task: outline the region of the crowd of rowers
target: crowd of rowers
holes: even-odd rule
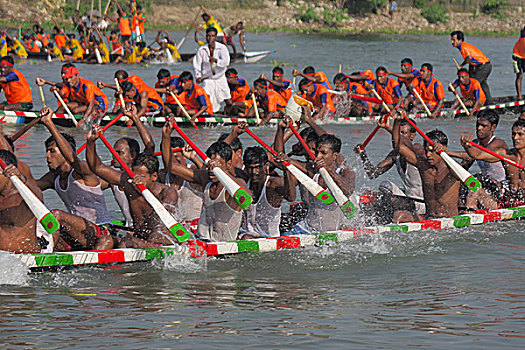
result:
[[[193,122],[197,118],[218,113],[224,102],[224,115],[238,117],[260,117],[260,123],[264,124],[274,118],[282,118],[288,101],[292,96],[295,84],[284,76],[284,68],[274,67],[269,77],[263,74],[250,85],[234,68],[227,68],[229,62],[209,58],[206,50],[215,46],[215,51],[223,50],[224,45],[216,43],[217,35],[215,28],[208,28],[207,33],[208,44],[199,51],[194,61],[195,79],[192,73],[186,71],[177,76],[165,68],[158,71],[155,87],[150,87],[137,75],[129,75],[123,70],[116,71],[115,76],[120,85],[101,82],[94,83],[83,77],[73,63],[63,65],[61,73],[62,82],[56,83],[37,78],[37,85],[50,84],[53,90],[58,90],[72,114],[83,114],[85,118],[99,118],[108,111],[108,99],[101,89],[108,88],[115,90],[115,97],[122,93],[125,101],[132,102],[139,106],[139,116],[159,114],[180,117],[186,114],[177,101],[181,103]],[[334,90],[325,73],[309,66],[300,71],[296,69],[292,70],[293,81],[297,77],[301,78],[298,87],[301,99],[312,110],[314,120],[332,117],[336,112],[336,106],[341,107],[345,116],[360,116],[402,108],[409,111],[428,111],[429,117],[434,118],[440,115],[445,96],[443,85],[433,74],[433,64],[425,63],[417,70],[409,57],[401,60],[401,73],[392,72],[381,66],[374,71],[367,70],[350,74],[339,73],[333,78]],[[22,72],[14,68],[14,62],[11,56],[5,56],[0,59],[0,84],[6,95],[6,100],[0,108],[6,110],[28,111],[33,107],[30,87]],[[472,117],[475,111],[486,102],[487,98],[481,83],[470,76],[470,69],[460,68],[457,72],[458,79],[447,88],[455,93],[458,87],[462,96],[457,98],[452,107],[464,106]],[[113,112],[117,112],[122,106],[118,97]],[[401,89],[402,84],[406,86],[408,93],[404,99]],[[60,104],[57,114],[67,111]],[[462,65],[471,64],[468,55]],[[351,104],[350,109],[346,109],[348,100]],[[160,95],[165,95],[164,101]]]
[[[240,137],[245,132],[251,135],[246,123],[240,123],[209,146],[205,154],[211,159],[205,164],[198,158],[194,149],[181,138],[172,135],[176,122],[172,116],[163,127],[160,153],[164,166],[161,170],[155,151],[155,142],[139,118],[136,105],[126,104],[125,113],[134,124],[142,146],[133,135],[118,139],[113,146],[124,163],[112,162],[112,167],[103,163],[98,154],[96,144],[103,129],[96,123],[88,134],[85,160],[79,159],[75,138],[59,130],[52,120],[53,111],[48,106],[39,112],[50,136],[45,142],[45,156],[49,171],[38,179],[34,178],[30,168],[17,156],[14,144],[7,135],[0,136],[0,157],[7,165],[0,173],[0,249],[19,253],[145,247],[174,244],[174,241],[154,210],[140,193],[138,186],[145,185],[171,214],[199,239],[210,242],[304,234],[340,230],[344,224],[344,213],[336,202],[327,204],[300,185],[286,164],[290,162],[324,188],[328,185],[320,174],[322,168],[326,169],[335,183],[348,198],[354,193],[355,174],[341,154],[341,139],[323,130],[313,119],[308,107],[303,107],[304,121],[308,126],[300,134],[315,153],[315,159],[310,158],[305,148],[296,143],[286,155],[286,143],[292,134],[289,129],[291,120],[287,117],[278,124],[273,143],[274,152],[270,153],[258,146],[243,149]],[[375,194],[367,197],[373,203],[368,208],[377,223],[398,223],[453,216],[459,213],[513,206],[525,203],[523,193],[525,178],[522,171],[494,156],[482,152],[471,146],[471,137],[462,136],[463,152],[447,151],[448,138],[441,130],[431,130],[427,135],[433,143],[415,143],[416,132],[407,120],[404,110],[393,113],[393,121],[379,122],[379,126],[391,133],[393,149],[377,166],[372,165],[361,145],[355,147],[369,177],[374,178],[384,173],[395,165],[404,185],[403,191],[391,182],[384,182]],[[497,113],[487,109],[476,114],[476,142],[513,161],[525,163],[525,120],[519,119],[511,126],[512,148],[494,134],[499,120]],[[67,211],[52,210],[60,225],[60,230],[49,236],[37,221],[9,179],[17,175],[40,199],[44,190],[54,190],[62,200]],[[478,177],[484,188],[477,192],[465,191],[458,176],[439,154],[444,149],[450,155],[463,160],[462,165],[467,169],[476,161],[482,172]],[[241,188],[254,198],[251,206],[244,210],[214,174],[215,166],[221,169]],[[125,219],[125,226],[112,226],[103,192],[106,188],[112,191]],[[292,215],[286,218],[281,209],[283,201],[294,202],[299,196],[306,208],[304,215]],[[128,165],[136,175],[132,178],[121,169]]]

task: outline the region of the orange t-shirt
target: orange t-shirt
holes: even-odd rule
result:
[[[513,48],[513,54],[518,57],[524,59],[525,59],[525,30],[522,29],[520,33],[520,37],[516,43]]]
[[[325,103],[327,109],[331,112],[335,112],[335,107],[333,103],[332,99],[326,87],[320,84],[314,84],[315,88],[312,95],[305,94],[301,94],[303,98],[313,103],[314,107],[321,109]]]
[[[118,18],[117,20],[119,27],[121,36],[122,35],[131,35],[132,32],[131,31],[130,27],[129,18],[126,13],[122,13],[124,14]]]
[[[192,89],[188,91],[184,91],[181,95],[181,99],[180,101],[183,105],[195,110],[200,110],[202,106],[206,105],[206,111],[209,115],[213,115],[213,107],[209,98],[205,91],[200,85],[194,84]]]
[[[481,64],[490,62],[490,61],[478,48],[471,44],[464,42],[462,42],[460,46],[458,48],[460,51],[464,59],[469,56],[471,57],[471,62],[468,64],[475,66],[477,66]]]
[[[107,112],[108,104],[108,100],[104,93],[91,81],[79,76],[79,80],[78,85],[74,87],[64,84],[61,91],[66,98],[66,100],[70,102],[74,101],[84,105],[88,105],[93,99],[95,101],[95,105],[100,109]]]
[[[466,86],[461,83],[458,78],[453,84],[454,88],[455,87],[459,86],[461,93],[464,98],[469,99],[474,101],[479,99],[480,105],[483,105],[486,101],[486,96],[483,90],[479,81],[473,78],[470,78],[470,83]]]
[[[30,87],[27,81],[22,73],[16,69],[13,68],[11,72],[5,75],[4,77],[8,81],[5,83],[0,83],[0,87],[4,90],[7,103],[9,104],[24,103],[32,103],[33,101]]]

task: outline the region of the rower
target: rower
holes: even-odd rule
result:
[[[6,100],[0,104],[0,110],[15,111],[30,111],[33,107],[33,101],[31,93],[31,89],[23,74],[18,70],[14,68],[14,60],[11,56],[0,57],[0,88],[4,90],[5,94]]]
[[[369,179],[374,179],[385,173],[395,166],[404,187],[403,191],[396,185],[390,181],[383,181],[379,188],[381,195],[380,200],[374,206],[379,223],[383,223],[398,222],[399,211],[407,211],[413,214],[425,214],[425,209],[421,177],[417,168],[409,162],[394,149],[376,166],[371,163],[365,150],[359,143],[354,149],[355,153],[359,154],[361,160],[365,171]],[[414,151],[420,155],[424,155],[424,148],[420,143],[412,143],[417,135],[416,130],[404,119],[400,121],[400,134],[406,141],[410,143]],[[392,133],[392,127],[387,119],[385,123],[378,122],[379,125],[390,133]]]
[[[207,44],[199,48],[193,60],[193,66],[197,84],[201,84],[208,95],[212,104],[213,112],[219,111],[221,103],[225,100],[230,98],[230,92],[225,75],[225,72],[230,63],[230,57],[227,47],[221,43],[217,41],[217,31],[215,27],[206,28],[206,38]]]
[[[518,168],[508,164],[504,165],[506,173],[506,183],[505,190],[499,200],[502,207],[512,207],[525,204],[525,173]],[[525,164],[525,120],[518,119],[512,126],[512,135],[513,147],[509,149],[505,148],[493,148],[492,150],[498,154],[521,164]],[[467,136],[461,136],[461,143],[468,154],[473,159],[485,161],[491,163],[497,163],[501,161],[499,158],[484,152],[470,145],[471,137]]]
[[[51,91],[57,91],[65,102],[70,111],[74,114],[84,114],[82,119],[78,124],[79,126],[91,117],[96,121],[100,119],[106,113],[108,106],[108,101],[106,95],[92,82],[80,76],[77,68],[71,63],[67,63],[62,66],[61,72],[63,83],[54,83],[38,77],[36,83],[40,86],[47,84],[51,85]],[[62,114],[66,112],[65,107],[60,104],[58,108],[55,112]]]
[[[163,128],[161,147],[164,168],[159,173],[159,181],[177,190],[179,198],[178,205],[182,224],[185,225],[189,232],[196,233],[199,221],[202,205],[204,195],[200,187],[187,181],[174,173],[171,169],[173,163],[193,169],[202,169],[204,164],[194,151],[187,144],[186,147],[183,138],[174,136],[170,136],[168,127]],[[182,151],[172,152],[176,148],[182,148]],[[195,164],[189,165],[186,161],[187,159]]]
[[[150,59],[151,53],[147,47],[146,48],[146,43],[142,40],[135,48],[136,63],[141,63],[146,62]]]
[[[59,48],[61,51],[64,50],[67,42],[67,39],[65,33],[60,27],[54,18],[53,19],[54,23],[55,21],[55,25],[53,28],[53,37],[55,42],[55,46]]]
[[[367,90],[375,89],[377,93],[384,102],[388,107],[388,109],[383,105],[378,106],[378,112],[387,112],[390,110],[399,108],[401,104],[402,100],[402,95],[400,86],[398,82],[393,79],[388,77],[388,70],[384,67],[381,66],[376,69],[376,80],[373,80],[372,83],[367,86]]]
[[[523,73],[525,70],[525,25],[520,32],[520,36],[518,40],[515,44],[513,48],[513,52],[512,59],[513,59],[514,71],[516,75],[515,85],[518,98],[518,100],[522,100],[522,94],[521,90]]]
[[[235,35],[239,34],[239,41],[242,51],[242,52],[246,52],[245,43],[244,45],[245,39],[245,27],[243,22],[240,21],[234,25],[227,27],[224,31],[224,37],[222,41],[224,45],[228,46],[228,45],[232,47],[233,51],[233,56],[235,60],[237,55],[237,51],[233,37]]]
[[[301,97],[311,102],[316,110],[313,115],[314,120],[319,119],[317,118],[323,119],[334,113],[335,113],[335,107],[333,103],[332,99],[326,87],[323,85],[315,83],[310,79],[305,78],[300,81],[299,85],[299,89],[302,93]]]
[[[198,85],[193,82],[193,75],[189,72],[184,70],[179,77],[179,80],[182,88],[181,97],[181,102],[185,110],[191,117],[191,121],[195,122],[195,119],[203,115],[213,115],[213,109],[212,104],[204,88]],[[176,116],[180,117],[184,115],[182,108],[178,107],[175,114]]]
[[[443,132],[436,129],[426,134],[435,143],[432,147],[426,140],[424,143],[424,155],[419,154],[411,142],[400,134],[401,126],[400,120],[404,118],[402,114],[406,113],[402,109],[400,113],[395,113],[392,135],[393,137],[394,149],[399,149],[399,154],[406,159],[408,163],[414,165],[419,171],[421,177],[423,189],[423,194],[426,207],[426,211],[425,215],[415,214],[410,212],[398,213],[396,220],[398,223],[453,216],[458,215],[458,206],[460,181],[454,171],[450,169],[438,152],[447,148],[448,138]]]
[[[130,41],[132,32],[131,32],[129,16],[123,11],[118,2],[116,2],[118,9],[117,8],[118,19],[117,17],[116,21],[118,24],[120,32],[120,36],[122,44],[123,44]]]
[[[166,51],[169,50],[169,53],[175,62],[181,61],[181,57],[176,44],[171,38],[167,30],[159,31],[156,38],[156,41],[160,48],[158,49],[152,49],[155,51],[161,51],[162,55],[165,56],[167,55]],[[161,41],[160,37],[161,33],[164,33],[164,37]],[[165,57],[166,61],[170,57]]]
[[[245,116],[250,108],[253,104],[253,101],[251,97],[251,89],[245,79],[238,76],[237,70],[233,68],[228,68],[225,73],[228,84],[230,91],[231,98],[224,101],[226,105],[223,112],[227,115],[238,116]]]
[[[404,105],[409,106],[412,102],[416,108],[421,111],[424,110],[420,100],[416,98],[412,92],[414,88],[417,93],[418,93],[425,104],[431,112],[430,118],[434,119],[440,114],[443,104],[445,96],[443,86],[441,82],[433,76],[433,66],[429,63],[424,63],[420,70],[420,76],[416,78],[414,85],[409,85],[409,91],[412,91],[405,99]]]
[[[204,192],[204,198],[197,233],[198,239],[214,242],[222,241],[220,242],[235,240],[238,234],[242,219],[242,209],[213,174],[212,169],[215,167],[219,167],[226,173],[245,191],[251,195],[251,192],[245,182],[240,178],[236,177],[234,169],[231,161],[232,155],[232,151],[230,146],[224,142],[215,142],[207,149],[206,154],[210,159],[206,169],[192,169],[180,164],[172,162],[171,172],[181,177],[185,180],[195,185],[194,187]],[[173,118],[165,126],[168,136],[172,131]]]
[[[206,33],[209,28],[215,28],[218,37],[220,37],[224,36],[224,32],[219,24],[210,12],[209,12],[201,5],[200,7],[203,12],[201,16],[204,22],[205,22],[201,27],[201,29],[206,30]]]
[[[27,59],[28,55],[28,54],[26,50],[19,40],[15,37],[11,37],[6,31],[6,37],[7,43],[10,49],[11,50],[9,54],[12,56],[16,56],[15,58]]]
[[[148,152],[142,152],[135,157],[132,163],[132,171],[136,174],[131,180],[126,172],[116,170],[103,164],[97,153],[95,142],[99,137],[101,130],[100,125],[94,125],[87,138],[86,158],[90,168],[96,174],[113,186],[118,186],[122,188],[129,202],[130,212],[134,227],[134,235],[121,238],[110,236],[105,236],[103,242],[99,245],[104,245],[104,249],[110,249],[116,246],[123,248],[137,248],[173,244],[171,234],[163,224],[153,208],[141,194],[136,186],[143,183],[166,209],[173,211],[173,207],[177,205],[178,199],[177,191],[156,181],[158,176],[159,166],[159,161],[154,155]]]
[[[334,78],[333,82],[335,86],[336,91],[340,92],[344,92],[346,95],[346,99],[342,99],[339,95],[334,95],[333,98],[334,103],[337,103],[342,100],[344,101],[350,99],[352,102],[351,109],[348,116],[358,117],[359,116],[361,117],[369,115],[372,111],[372,104],[362,100],[356,99],[351,99],[350,95],[352,94],[367,95],[369,94],[369,91],[359,83],[351,81],[348,76],[343,73],[338,73]]]
[[[321,187],[326,188],[326,184],[320,175],[319,168],[324,167],[329,173],[337,185],[343,192],[346,197],[353,193],[355,185],[355,173],[350,169],[344,165],[337,167],[337,160],[340,156],[341,146],[341,140],[333,134],[325,134],[318,137],[315,150],[316,154],[316,160],[312,163],[307,163],[304,169]],[[309,234],[317,232],[325,232],[339,230],[343,221],[344,216],[337,203],[325,204],[308,192],[305,200],[308,206],[308,210],[305,219],[296,224],[286,235],[290,235]],[[282,141],[284,133],[284,125],[279,124],[274,145],[276,151],[282,151]]]
[[[415,85],[415,79],[421,75],[418,69],[413,67],[413,62],[411,58],[405,58],[401,60],[401,73],[397,73],[389,71],[388,72],[389,75],[392,75],[398,78],[398,82],[400,86],[405,85],[406,89],[409,90],[409,85]]]
[[[283,77],[284,75],[284,70],[280,67],[277,66],[272,69],[272,79],[268,78],[263,74],[260,75],[260,79],[264,79],[270,84],[268,88],[277,92],[284,98],[286,102],[290,99],[292,95],[292,91],[291,87],[292,83],[291,81]]]
[[[169,92],[173,92],[176,96],[182,93],[182,88],[179,80],[179,76],[175,74],[172,75],[169,70],[162,68],[157,74],[157,82],[155,83],[155,87],[156,91],[160,94],[165,94],[166,98],[164,102],[165,111],[165,115],[174,114],[178,107],[178,104]]]
[[[333,90],[328,79],[325,73],[321,71],[316,71],[313,66],[308,66],[303,69],[303,73],[295,69],[292,72],[292,73],[294,77],[299,75],[300,76],[313,82],[324,86],[324,87],[329,90]]]
[[[75,38],[75,34],[70,33],[72,34],[67,34],[67,45],[71,51],[71,55],[67,54],[63,57],[68,61],[82,61],[85,53],[85,51],[79,41]]]
[[[257,99],[257,106],[252,105],[247,114],[248,117],[253,117],[255,114],[255,108],[260,108],[259,112],[262,124],[266,124],[273,118],[280,118],[285,114],[286,101],[280,94],[273,90],[268,89],[267,85],[267,81],[260,78],[254,81],[254,92]]]
[[[458,66],[460,68],[468,64],[469,66],[469,73],[471,77],[479,81],[486,97],[491,98],[490,88],[487,81],[492,69],[492,64],[485,54],[475,46],[464,41],[464,33],[460,31],[454,31],[450,33],[452,46],[458,49],[463,57],[464,61]]]
[[[150,116],[158,114],[161,115],[165,112],[163,111],[164,105],[162,99],[155,89],[148,86],[145,86],[140,89],[129,81],[125,81],[120,84],[123,94],[125,101],[134,103],[138,106],[138,110],[137,114],[139,118],[148,113],[149,117]]]
[[[476,160],[482,174],[473,174],[481,183],[483,188],[476,192],[468,191],[468,194],[461,192],[462,197],[466,197],[465,202],[467,210],[474,210],[481,205],[483,209],[497,209],[499,200],[502,194],[502,190],[506,184],[506,176],[505,167],[502,162],[491,163],[481,160]],[[494,135],[499,122],[499,116],[494,110],[484,110],[477,113],[476,130],[476,138],[474,142],[494,151],[498,149],[509,149],[504,140]],[[463,160],[461,166],[468,170],[475,161],[465,152],[449,152],[449,155]]]
[[[245,130],[244,121],[236,125],[235,125],[230,133],[222,133],[216,141],[222,141],[228,144],[232,149],[232,164],[237,175],[238,176],[246,180],[247,179],[247,175],[245,171],[245,166],[243,162],[243,145],[239,137],[239,135],[243,133]],[[242,124],[244,127],[241,127]]]
[[[459,87],[461,92],[463,104],[467,107],[471,107],[468,117],[473,118],[475,112],[479,107],[483,106],[486,101],[485,93],[484,93],[480,83],[475,79],[470,77],[468,71],[464,68],[460,68],[457,73],[458,79],[451,85],[455,88]],[[461,106],[460,100],[456,100],[451,107],[452,111]],[[449,91],[454,92],[454,91],[449,85],[448,89]]]
[[[50,189],[54,189],[62,200],[68,211],[73,214],[80,216],[96,224],[105,224],[110,222],[110,218],[108,212],[105,199],[101,189],[103,185],[99,178],[90,170],[87,163],[79,159],[76,154],[76,143],[73,137],[68,134],[59,132],[52,119],[53,112],[50,108],[46,107],[39,113],[42,117],[41,121],[52,135],[45,141],[46,153],[46,158],[49,171],[36,181],[42,191]]]
[[[249,177],[248,186],[252,192],[254,201],[248,209],[243,211],[243,223],[240,229],[239,239],[248,239],[280,236],[279,228],[281,217],[281,208],[283,200],[294,202],[296,193],[295,190],[296,184],[293,175],[288,171],[286,167],[282,166],[283,176],[276,175],[275,172],[270,173],[270,165],[267,152],[260,146],[249,147],[244,154],[244,163]],[[274,160],[281,165],[283,160],[289,160],[286,155],[281,154]]]

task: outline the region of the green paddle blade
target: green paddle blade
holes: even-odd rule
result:
[[[235,192],[234,196],[234,200],[238,203],[241,208],[245,210],[246,209],[250,206],[253,200],[253,199],[244,189],[240,188]]]
[[[320,200],[322,202],[326,204],[331,204],[335,200],[333,196],[328,192],[325,190],[323,190],[316,195],[316,198]]]
[[[468,188],[470,190],[474,192],[478,191],[482,187],[478,179],[471,175],[471,176],[466,179],[465,184]]]
[[[346,202],[340,207],[343,213],[348,219],[352,218],[355,214],[357,210],[353,203],[352,204],[351,200],[349,200]]]
[[[59,228],[60,226],[57,220],[52,214],[51,212],[50,212],[41,218],[40,222],[44,228],[47,232],[47,233],[52,234],[56,232]]]
[[[177,240],[177,241],[181,243],[191,238],[190,234],[182,224],[178,223],[177,223],[169,229],[172,234]]]

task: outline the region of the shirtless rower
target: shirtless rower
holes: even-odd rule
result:
[[[319,172],[319,167],[325,167],[328,172],[337,185],[347,197],[353,193],[355,186],[355,173],[343,164],[337,165],[341,150],[341,140],[333,134],[324,134],[318,137],[315,150],[316,158],[313,163],[306,163],[306,166],[301,166],[321,187],[326,188],[327,186]],[[323,232],[339,230],[343,221],[344,215],[335,201],[329,205],[325,204],[308,192],[308,195],[304,199],[308,205],[308,210],[305,219],[296,224],[286,235],[290,235],[309,234],[317,232]],[[274,147],[277,152],[281,152],[284,150],[283,139],[285,123],[280,123],[276,132]]]
[[[108,106],[108,100],[105,94],[92,82],[80,76],[77,68],[71,63],[67,63],[62,66],[61,72],[63,83],[54,83],[37,77],[36,81],[37,85],[41,86],[45,84],[51,85],[51,91],[58,91],[67,106],[73,114],[79,114],[83,113],[83,118],[78,124],[79,126],[91,117],[97,121],[106,113]],[[61,104],[55,112],[56,113],[64,114],[66,110]]]
[[[421,111],[425,109],[424,108],[419,100],[412,92],[415,89],[431,113],[430,118],[434,119],[440,114],[444,101],[445,96],[443,86],[441,82],[433,76],[433,66],[429,63],[424,63],[420,70],[420,76],[408,87],[411,92],[405,99],[404,105],[409,106],[412,102],[416,108]]]
[[[376,78],[371,84],[367,86],[367,90],[375,89],[377,93],[388,107],[390,110],[399,108],[401,104],[402,100],[402,95],[400,86],[398,82],[388,76],[388,70],[384,67],[381,66],[376,69]],[[378,111],[387,113],[388,111],[383,105],[378,105]]]
[[[446,150],[448,139],[442,131],[436,129],[426,134],[430,139],[435,142],[434,146],[430,146],[425,140],[424,145],[424,154],[421,155],[416,152],[413,145],[405,138],[400,133],[401,125],[400,121],[403,117],[404,111],[395,114],[392,134],[393,138],[394,148],[399,150],[399,154],[406,159],[407,162],[417,167],[421,176],[424,197],[426,208],[426,215],[415,214],[408,212],[398,213],[397,219],[397,223],[453,216],[458,215],[458,206],[460,182],[454,172],[448,167],[446,163],[438,153],[441,150]]]
[[[323,85],[326,89],[331,90],[332,88],[328,79],[325,73],[321,71],[316,71],[314,67],[310,66],[308,66],[304,68],[302,72],[299,71],[295,69],[292,71],[293,77],[298,76],[298,75],[315,83]]]
[[[461,92],[462,100],[466,107],[471,107],[468,117],[473,118],[475,112],[479,107],[483,106],[486,101],[486,97],[480,84],[476,79],[470,77],[468,72],[466,68],[462,68],[457,71],[458,79],[451,85],[455,88],[459,87]],[[456,100],[451,107],[452,111],[461,106],[460,101]],[[448,88],[449,91],[453,92],[450,86]]]
[[[173,188],[177,191],[179,199],[178,202],[181,218],[181,223],[186,226],[189,232],[196,233],[203,201],[203,193],[198,185],[189,182],[172,172],[172,164],[174,163],[194,169],[202,169],[204,164],[190,146],[185,144],[183,138],[168,135],[169,129],[165,126],[163,129],[161,145],[162,159],[165,167],[159,173],[158,181],[167,185]],[[190,167],[185,160],[189,160],[194,163]],[[182,148],[182,151],[172,152],[176,148]]]
[[[365,150],[358,144],[354,149],[355,153],[359,154],[361,160],[365,171],[369,179],[374,179],[385,173],[395,166],[404,187],[404,192],[396,185],[389,181],[383,181],[379,187],[379,190],[382,195],[378,203],[374,203],[374,207],[379,220],[386,220],[382,223],[398,222],[397,217],[398,211],[408,211],[414,214],[425,214],[425,209],[422,184],[420,173],[417,168],[411,164],[395,149],[389,152],[385,159],[375,166],[371,163]],[[424,150],[423,145],[413,142],[417,134],[416,130],[405,120],[400,120],[400,134],[406,141],[410,143],[417,154],[424,155]],[[392,127],[389,121],[384,123],[378,122],[381,127],[392,133]]]
[[[192,169],[182,164],[172,163],[171,172],[181,177],[185,180],[195,185],[194,188],[204,192],[204,198],[197,233],[199,239],[213,242],[222,241],[231,241],[237,238],[242,219],[242,209],[213,174],[211,170],[215,167],[219,167],[227,174],[251,196],[251,193],[245,181],[240,178],[236,177],[231,161],[232,155],[232,151],[230,146],[224,142],[220,141],[214,143],[207,149],[206,154],[210,159],[206,169]],[[170,135],[173,129],[172,125],[173,119],[166,124],[166,135]]]
[[[506,174],[506,181],[508,186],[500,200],[504,207],[508,207],[525,204],[525,172],[514,166],[507,163],[503,163]],[[498,154],[525,165],[525,120],[518,119],[512,126],[512,137],[513,147],[509,149],[503,148],[493,148],[492,150]],[[470,145],[471,137],[467,136],[461,136],[461,143],[468,155],[474,159],[485,161],[491,163],[497,163],[501,160]]]
[[[299,89],[302,93],[301,97],[311,102],[316,109],[313,115],[314,120],[319,119],[323,119],[331,114],[335,113],[335,107],[332,100],[330,94],[325,86],[320,84],[314,83],[312,80],[304,78],[299,83]]]
[[[224,101],[226,105],[223,112],[227,115],[238,116],[245,116],[247,112],[253,104],[253,100],[251,97],[251,89],[249,85],[244,78],[239,77],[237,70],[233,68],[228,68],[225,73],[228,84],[230,91],[231,98]]]
[[[14,64],[13,58],[9,56],[0,57],[0,89],[4,90],[5,93],[6,101],[0,104],[0,110],[17,111],[30,111],[33,107],[33,101],[31,93],[31,89],[23,74],[17,69],[13,68]]]
[[[104,243],[107,249],[115,246],[131,248],[150,247],[158,245],[174,244],[171,234],[163,224],[154,210],[141,194],[136,185],[141,183],[145,185],[158,200],[171,212],[177,204],[178,198],[177,191],[156,181],[158,176],[159,166],[158,159],[150,153],[143,152],[136,156],[132,163],[132,170],[135,174],[134,178],[130,179],[126,172],[116,170],[103,164],[97,153],[95,142],[99,137],[101,130],[100,126],[94,125],[87,138],[86,160],[93,172],[112,185],[122,188],[129,203],[130,212],[134,227],[134,235],[121,239],[111,236],[106,236]]]
[[[240,21],[234,25],[228,27],[224,29],[224,33],[223,44],[227,46],[231,46],[233,50],[233,56],[235,60],[237,53],[237,49],[233,37],[238,34],[239,36],[239,41],[242,51],[242,52],[246,52],[245,43],[245,31],[244,22]]]
[[[481,160],[476,160],[482,174],[474,174],[482,184],[482,189],[476,192],[469,191],[465,194],[462,187],[461,192],[462,200],[466,197],[465,202],[467,210],[475,210],[480,206],[484,209],[498,209],[498,201],[502,194],[502,190],[506,183],[506,175],[504,166],[502,162],[491,163]],[[500,149],[509,149],[504,140],[494,135],[499,122],[499,116],[494,110],[484,110],[477,113],[476,130],[476,138],[474,142],[492,150]],[[471,158],[466,152],[449,152],[449,155],[463,160],[461,164],[463,168],[468,170],[473,164],[475,160]]]
[[[260,78],[254,81],[254,92],[257,99],[257,109],[258,107],[261,120],[261,124],[266,124],[272,119],[280,118],[284,115],[287,102],[278,92],[268,89],[266,80]],[[255,105],[252,105],[247,114],[248,117],[253,117],[255,114]]]
[[[80,216],[96,224],[105,224],[111,222],[108,212],[105,199],[101,189],[103,185],[98,177],[89,168],[87,163],[79,159],[76,154],[76,143],[74,139],[71,135],[59,132],[52,119],[53,112],[50,108],[46,107],[39,113],[42,117],[41,121],[52,135],[45,141],[46,151],[46,158],[49,171],[37,180],[38,187],[43,191],[50,189],[54,189],[62,200],[68,211],[73,214]]]

